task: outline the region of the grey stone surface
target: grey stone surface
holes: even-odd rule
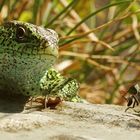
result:
[[[14,104],[10,105],[5,103],[1,101],[0,104],[0,140],[38,140],[36,139],[43,140],[119,140],[140,140],[140,115],[133,112],[132,111],[124,112],[125,108],[120,106],[110,105],[95,105],[91,104],[73,103],[64,103],[62,107],[56,110],[45,109],[37,111],[37,108],[33,108],[29,110],[20,111],[14,111],[11,108],[15,107],[18,110],[18,104]],[[4,108],[8,110],[4,111]]]

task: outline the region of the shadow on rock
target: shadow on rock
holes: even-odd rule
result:
[[[30,97],[23,96],[23,95],[9,96],[11,97],[7,96],[1,96],[0,94],[0,112],[9,113],[15,113],[22,112],[24,109],[24,107],[26,103],[29,98]]]

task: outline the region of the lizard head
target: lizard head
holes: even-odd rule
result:
[[[57,33],[53,30],[49,29],[44,29],[43,27],[37,26],[32,24],[19,21],[8,21],[10,22],[5,22],[3,26],[4,27],[4,31],[6,31],[4,36],[6,35],[8,41],[7,42],[12,44],[7,45],[13,47],[12,48],[12,50],[16,51],[22,54],[35,55],[51,55],[55,57],[58,57],[58,37]],[[10,47],[8,48],[11,49]]]
[[[44,29],[43,27],[37,26],[32,24],[19,21],[8,21],[10,22],[6,22],[0,26],[0,74],[1,72],[0,79],[0,91],[7,93],[19,94],[19,93],[32,95],[33,93],[37,93],[40,91],[40,87],[39,82],[40,80],[48,69],[54,64],[57,59],[58,55],[58,36],[56,32],[50,29]]]

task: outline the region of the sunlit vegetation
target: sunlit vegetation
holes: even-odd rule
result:
[[[60,38],[59,45],[60,56],[58,62],[57,60],[56,68],[60,70],[64,75],[70,76],[76,78],[80,83],[80,95],[84,98],[93,103],[105,103],[118,104],[122,105],[125,101],[119,91],[123,89],[123,90],[127,90],[128,86],[139,82],[140,78],[140,36],[139,32],[140,24],[139,25],[140,17],[140,1],[136,0],[19,0],[0,0],[0,21],[1,23],[7,20],[18,20],[32,23],[43,26],[46,28],[52,28],[58,33]]]

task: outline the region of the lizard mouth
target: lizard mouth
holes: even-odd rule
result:
[[[40,44],[36,45],[38,44],[26,43],[21,43],[17,48],[17,46],[13,48],[7,48],[7,52],[14,52],[11,54],[15,55],[19,54],[19,55],[23,56],[21,55],[36,56],[48,56],[46,55],[52,56],[57,58],[58,56],[58,49],[57,45],[52,45],[48,44],[48,42],[43,44]]]

